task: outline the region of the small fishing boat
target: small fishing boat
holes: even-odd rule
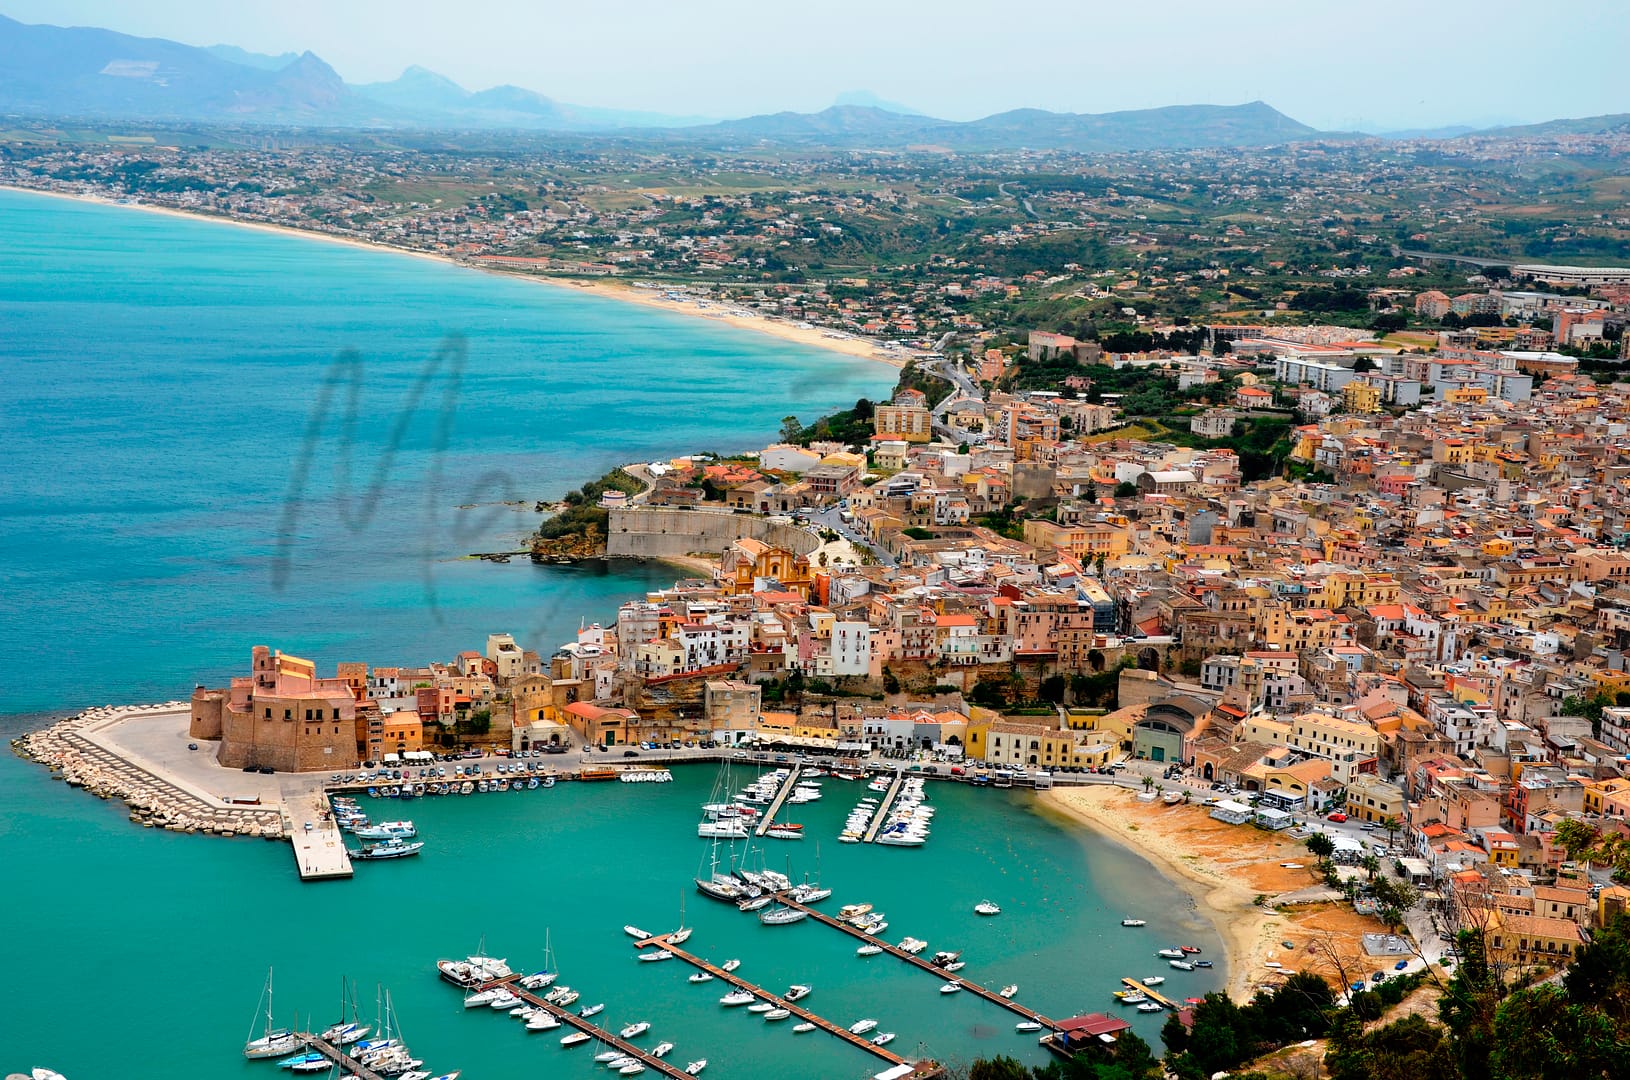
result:
[[[1157,986],[1161,985],[1165,982],[1165,978],[1161,976],[1145,977],[1141,982],[1146,986]]]
[[[807,1033],[816,1030],[816,1024],[809,1022],[803,1022],[796,1025],[792,1028],[793,1032],[800,1034]]]
[[[721,1005],[727,1007],[733,1007],[747,1005],[755,1001],[755,996],[750,992],[743,990],[735,990],[718,999]]]
[[[1121,922],[1122,927],[1142,927],[1147,925],[1146,920],[1131,918],[1124,918]]]
[[[963,988],[959,982],[953,980],[944,984],[939,988],[939,992],[943,995],[947,995],[961,992]]]
[[[853,1034],[859,1035],[863,1035],[875,1030],[878,1025],[878,1020],[868,1018],[858,1021],[851,1025],[848,1030]]]
[[[326,1061],[323,1055],[314,1051],[294,1055],[277,1062],[278,1068],[292,1069],[296,1066],[316,1061]]]
[[[625,1076],[632,1076],[640,1074],[646,1071],[646,1067],[641,1063],[637,1061],[630,1064],[625,1065],[618,1070],[619,1074]]]
[[[856,952],[857,956],[871,956],[880,954],[884,951],[881,946],[874,944],[867,944],[857,948]]]
[[[756,1002],[749,1006],[747,1011],[750,1013],[761,1014],[768,1013],[776,1008],[775,1004],[764,1002]]]
[[[564,1048],[571,1048],[585,1043],[591,1041],[592,1036],[584,1032],[574,1032],[565,1036],[560,1039],[560,1046]]]
[[[1157,951],[1156,955],[1163,958],[1170,959],[1182,959],[1185,955],[1181,949],[1175,948],[1165,948]]]
[[[1018,984],[1010,984],[1003,987],[999,992],[999,996],[1005,999],[1011,999],[1018,993]]]
[[[896,1034],[891,1032],[879,1034],[871,1039],[872,1044],[879,1047],[886,1046],[896,1038]]]
[[[1197,955],[1203,951],[1200,947],[1192,945],[1184,945],[1179,948],[1184,954]]]
[[[641,1021],[626,1026],[621,1029],[619,1033],[623,1039],[631,1039],[642,1035],[650,1030],[651,1026],[649,1022]]]
[[[660,1042],[652,1051],[653,1056],[659,1058],[663,1058],[675,1048],[673,1042]]]
[[[674,954],[670,951],[665,949],[658,950],[639,954],[637,959],[643,962],[657,962],[667,960],[672,958]]]
[[[1138,1012],[1148,1014],[1163,1012],[1164,1007],[1158,1003],[1153,1001],[1144,1001],[1136,1006]]]
[[[1213,967],[1213,962],[1209,960],[1196,960],[1192,962],[1196,968],[1209,968]]]
[[[380,860],[398,858],[418,855],[424,846],[422,841],[405,841],[398,839],[392,839],[364,846],[352,854],[352,858],[366,860]]]
[[[644,940],[649,939],[652,935],[641,929],[632,925],[625,925],[623,928],[625,933],[637,940]]]
[[[988,900],[984,900],[974,906],[974,912],[979,915],[984,916],[994,916],[1001,914],[1001,908],[996,904]]]
[[[687,1074],[692,1076],[699,1075],[707,1065],[707,1059],[699,1059],[688,1064],[685,1070]]]
[[[741,964],[740,959],[730,959],[721,964],[721,970],[728,972],[733,972],[739,968]]]
[[[1147,996],[1140,991],[1128,989],[1113,992],[1113,996],[1123,1005],[1132,1005],[1141,1003],[1148,1000]]]
[[[703,983],[713,980],[714,976],[710,973],[704,971],[691,974],[689,977],[689,982],[694,983]]]
[[[1168,961],[1170,967],[1178,970],[1189,971],[1194,971],[1194,965],[1187,961],[1174,959]]]
[[[804,984],[796,984],[791,986],[784,996],[784,1000],[791,1002],[796,1002],[809,995],[812,991],[812,986]]]
[[[789,1010],[785,1008],[773,1008],[762,1015],[765,1020],[770,1022],[784,1020],[791,1015]]]

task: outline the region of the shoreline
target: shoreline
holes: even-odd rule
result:
[[[680,285],[645,290],[623,281],[532,274],[447,255],[294,226],[252,221],[220,214],[184,210],[145,202],[123,201],[102,195],[74,193],[0,183],[0,191],[11,191],[115,208],[135,210],[187,220],[211,222],[267,233],[326,242],[360,250],[403,255],[475,272],[495,275],[675,313],[769,336],[785,342],[876,362],[899,370],[909,357],[889,354],[874,340],[856,336],[828,336],[839,333],[818,327],[805,328],[768,316],[735,314],[730,303],[688,296],[681,300],[669,300],[666,293],[686,287]]]
[[[1256,892],[1238,879],[1204,866],[1198,853],[1183,851],[1180,846],[1140,828],[1135,834],[1129,826],[1140,825],[1115,804],[1117,795],[1138,807],[1131,789],[1108,786],[1056,788],[1038,794],[1038,803],[1043,808],[1139,856],[1194,900],[1198,912],[1212,923],[1225,945],[1227,972],[1225,990],[1238,1003],[1250,1000],[1264,960],[1273,954],[1287,919],[1273,908],[1255,905]]]

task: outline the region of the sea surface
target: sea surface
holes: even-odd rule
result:
[[[857,958],[855,939],[812,921],[774,928],[695,892],[692,880],[711,853],[694,826],[718,774],[711,765],[681,767],[673,784],[558,784],[554,789],[397,802],[361,799],[376,820],[411,816],[427,846],[416,859],[358,865],[353,880],[302,885],[288,844],[182,835],[130,825],[121,807],[69,789],[35,765],[0,756],[0,851],[4,856],[12,977],[0,981],[0,1073],[47,1063],[73,1080],[230,1080],[281,1075],[273,1065],[240,1058],[268,969],[274,969],[276,1020],[325,1025],[338,1016],[342,979],[354,980],[369,1020],[381,986],[388,990],[410,1047],[438,1072],[460,1067],[467,1080],[523,1080],[603,1074],[590,1048],[560,1049],[561,1032],[528,1034],[518,1022],[485,1009],[464,1011],[459,993],[436,978],[434,960],[485,950],[536,971],[550,945],[562,980],[584,994],[578,1006],[604,1001],[603,1026],[652,1022],[644,1046],[672,1040],[679,1065],[703,1056],[716,1080],[870,1077],[884,1063],[821,1032],[803,1034],[720,1004],[721,982],[692,985],[682,962],[637,963],[624,923],[663,933],[684,922],[696,929],[685,949],[716,962],[741,958],[739,974],[776,993],[797,982],[815,987],[804,1006],[845,1026],[867,1016],[899,1035],[891,1050],[953,1063],[1001,1053],[1039,1064],[1046,1059],[1032,1035],[1014,1033],[1015,1016],[964,993],[942,997],[939,979],[885,955]],[[890,942],[911,935],[966,954],[962,976],[994,987],[1018,983],[1017,1000],[1050,1016],[1121,1011],[1156,1048],[1163,1018],[1120,1009],[1109,996],[1123,976],[1167,975],[1164,991],[1180,997],[1222,987],[1220,941],[1184,895],[1133,853],[1034,813],[1031,795],[933,783],[928,792],[938,811],[928,845],[914,850],[835,842],[865,785],[825,779],[823,800],[793,809],[809,839],[766,844],[765,863],[834,888],[823,909],[865,901],[888,914]],[[1220,961],[1216,971],[1171,971],[1154,949],[1192,942]],[[1003,907],[999,917],[978,918],[971,908],[987,897]],[[1123,929],[1119,918],[1134,913],[1150,925]]]
[[[610,621],[620,601],[675,580],[672,566],[623,562],[567,568],[469,562],[467,553],[510,549],[539,522],[533,502],[557,498],[615,465],[695,451],[753,449],[773,439],[787,413],[808,420],[890,388],[894,373],[884,365],[646,307],[413,257],[113,206],[0,190],[0,651],[14,675],[0,683],[0,714],[176,697],[246,670],[250,645],[262,642],[331,666],[341,660],[410,665],[483,647],[488,632],[509,632],[546,656],[586,621]]]

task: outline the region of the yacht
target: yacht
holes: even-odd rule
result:
[[[558,998],[556,1003],[562,1007],[566,1007],[575,1003],[581,996],[579,992],[567,988],[565,992]]]
[[[795,923],[808,917],[808,911],[796,908],[781,907],[773,910],[763,912],[759,917],[761,923],[765,925],[783,925]]]
[[[604,1062],[607,1068],[613,1070],[618,1070],[627,1065],[635,1062],[639,1059],[626,1054],[618,1053],[617,1055]],[[596,1060],[600,1061],[600,1056],[596,1055]]]
[[[993,916],[1001,914],[1001,908],[993,902],[985,900],[974,906],[973,910],[977,914],[983,916]]]
[[[999,996],[1005,999],[1012,999],[1018,992],[1018,984],[1008,984],[1000,989]]]
[[[871,913],[873,909],[873,905],[864,903],[847,905],[840,908],[838,916],[840,920],[849,921]]]
[[[878,1025],[878,1021],[874,1019],[863,1019],[851,1025],[848,1030],[853,1034],[859,1035],[863,1035],[875,1030]]]
[[[942,967],[957,962],[960,957],[961,953],[957,951],[942,951],[934,953],[930,961],[931,965]]]
[[[960,970],[966,966],[966,962],[959,960],[955,960],[942,965],[943,970],[949,973],[953,973]]]
[[[594,1059],[597,1063],[606,1064],[620,1057],[624,1056],[621,1051],[613,1049],[599,1052],[595,1055]]]
[[[264,1027],[259,1038],[253,1035],[253,1022],[243,1050],[245,1058],[253,1060],[263,1059],[287,1054],[299,1048],[300,1042],[291,1030],[274,1028],[272,1017],[272,974],[270,970],[261,996],[266,1006]]]
[[[360,839],[381,840],[395,838],[409,839],[416,836],[416,827],[410,819],[401,821],[388,821],[365,827],[360,826],[352,831]]]
[[[524,1003],[512,992],[506,989],[496,990],[496,996],[488,1003],[490,1008],[496,1011],[508,1011]]]
[[[721,1005],[727,1007],[733,1007],[747,1005],[755,1001],[755,996],[750,992],[743,990],[734,990],[719,999]]]
[[[739,819],[730,818],[713,821],[705,821],[698,824],[697,831],[698,836],[704,838],[743,839],[748,838],[749,832],[746,824]]]
[[[829,898],[832,894],[832,890],[828,888],[823,888],[807,885],[801,885],[794,888],[791,893],[792,899],[803,904],[814,904]]]
[[[739,901],[737,907],[744,912],[758,911],[768,906],[772,901],[770,896],[766,894]]]
[[[1032,1021],[1022,1021],[1015,1024],[1015,1031],[1023,1033],[1042,1031],[1043,1025],[1038,1022]]]
[[[491,989],[467,995],[464,1001],[465,1009],[489,1006],[500,994],[506,992],[499,989]]]
[[[631,1039],[642,1035],[650,1030],[651,1025],[649,1022],[641,1021],[626,1026],[621,1029],[619,1033],[621,1038],[626,1039]]]

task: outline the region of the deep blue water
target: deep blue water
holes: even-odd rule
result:
[[[263,642],[320,662],[416,663],[483,646],[486,633],[506,630],[546,654],[584,620],[609,620],[619,601],[676,576],[659,563],[561,569],[467,562],[460,555],[510,546],[539,519],[496,503],[557,497],[617,464],[696,450],[747,450],[770,440],[788,412],[808,419],[887,389],[893,374],[881,365],[671,313],[410,257],[114,207],[0,190],[0,651],[13,674],[0,683],[0,714],[177,696],[245,669],[249,646]]]

